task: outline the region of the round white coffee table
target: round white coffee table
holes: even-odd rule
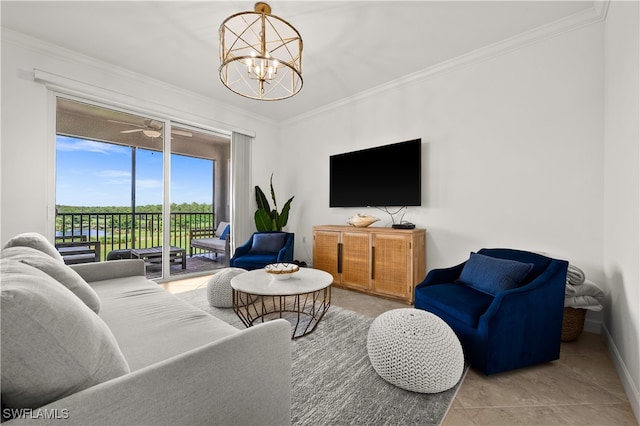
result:
[[[288,279],[280,281],[261,269],[247,272],[233,277],[230,284],[233,290],[233,309],[247,328],[257,323],[279,318],[287,319],[292,325],[292,339],[296,339],[312,332],[324,315],[330,306],[331,294],[332,275],[326,272],[310,268],[301,268]],[[247,300],[253,300],[253,302],[246,304]]]

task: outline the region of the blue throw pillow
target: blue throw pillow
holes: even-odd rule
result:
[[[286,235],[285,233],[265,233],[263,234],[259,233],[254,235],[253,239],[253,243],[249,253],[256,254],[262,254],[275,253],[279,251],[284,246]]]
[[[230,225],[227,225],[222,233],[219,238],[222,240],[226,240],[227,239],[230,232]]]
[[[472,252],[469,259],[464,266],[460,276],[459,281],[476,289],[495,296],[499,292],[518,287],[522,281],[531,270],[534,265],[530,263],[525,263],[506,259],[496,258]]]

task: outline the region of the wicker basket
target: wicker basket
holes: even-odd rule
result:
[[[586,314],[586,310],[577,308],[565,307],[564,310],[563,323],[561,341],[568,342],[576,340],[581,334],[583,330]]]

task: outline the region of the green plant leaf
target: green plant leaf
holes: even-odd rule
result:
[[[285,204],[281,212],[279,214],[277,204],[275,191],[273,185],[273,172],[270,178],[270,193],[275,207],[272,209],[264,193],[259,186],[255,185],[255,195],[258,208],[254,215],[254,217],[256,228],[259,232],[270,231],[282,231],[283,227],[287,224],[291,203],[294,197],[291,197]]]
[[[277,210],[277,205],[275,193],[272,182],[273,174],[273,172],[270,178],[270,186],[271,196],[274,203],[274,209]]]
[[[256,204],[257,202],[258,209],[262,209],[266,212],[270,212],[271,208],[267,199],[264,193],[260,188],[260,187],[256,185],[255,188]]]
[[[272,230],[272,220],[271,216],[269,212],[265,210],[260,208],[261,209],[257,209],[254,215],[255,224],[256,224],[257,231],[261,232],[270,231]]]
[[[289,213],[292,201],[295,197],[293,195],[285,204],[283,207],[281,212],[279,216],[278,223],[279,230],[282,230],[283,227],[287,225]]]

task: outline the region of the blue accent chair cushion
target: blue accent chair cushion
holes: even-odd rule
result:
[[[294,250],[294,234],[283,232],[255,232],[246,243],[236,248],[233,256],[230,260],[230,266],[249,270],[260,269],[271,263],[292,262]],[[279,240],[280,244],[276,244]],[[256,250],[252,250],[255,246]]]
[[[468,261],[452,267],[431,270],[423,281],[415,289],[415,307],[434,313],[446,322],[454,331],[461,342],[466,360],[473,367],[488,375],[558,359],[560,352],[565,291],[568,262],[525,251],[499,248],[493,249],[483,248],[477,254],[493,258],[488,260],[471,255]],[[516,283],[514,288],[502,289],[488,278],[485,268],[502,273],[507,269],[511,274],[515,268],[519,274],[510,277],[509,287]],[[497,259],[513,261],[524,264],[528,271],[521,279],[522,267],[512,268],[514,264],[509,264],[507,268],[495,268],[498,263],[490,262]],[[479,282],[481,290],[475,287]],[[487,288],[495,293],[487,292]]]
[[[471,252],[469,260],[465,264],[460,275],[459,281],[476,289],[492,295],[494,295],[501,291],[512,289],[518,287],[522,281],[531,270],[534,264],[520,262],[507,259],[496,258]]]

